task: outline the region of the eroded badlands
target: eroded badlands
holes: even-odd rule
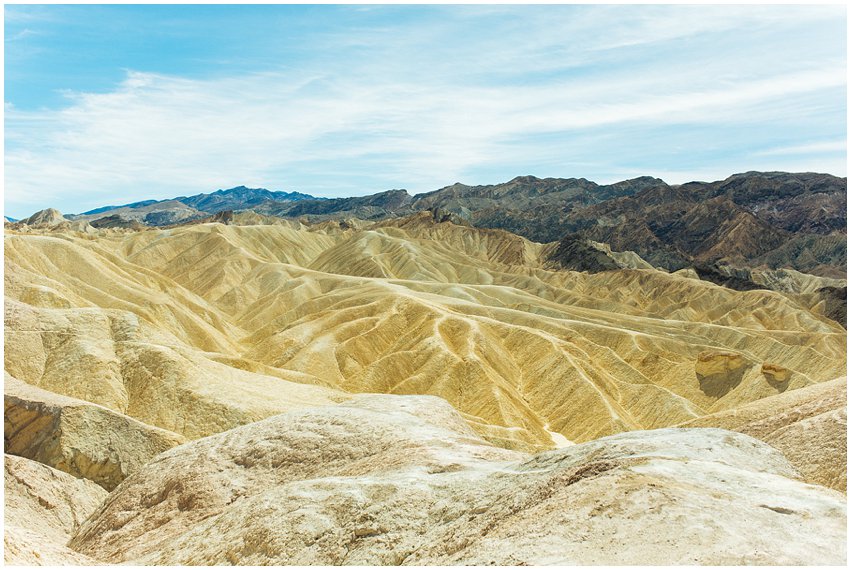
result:
[[[436,222],[429,213],[381,222],[305,224],[239,213],[232,224],[210,223],[147,229],[96,229],[78,220],[7,229],[5,237],[5,362],[6,554],[7,563],[266,564],[665,564],[841,564],[845,561],[846,331],[805,295],[811,292],[737,291],[699,280],[693,273],[654,270],[636,256],[622,256],[623,269],[591,274],[564,270],[549,261],[555,244],[538,244],[506,232]],[[43,493],[52,493],[49,522],[31,515]]]

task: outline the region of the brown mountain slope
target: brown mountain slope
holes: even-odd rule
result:
[[[698,204],[687,212],[664,232],[664,236],[697,261],[722,261],[736,263],[761,255],[782,245],[786,239],[786,232],[777,230],[724,197],[717,197]]]
[[[100,227],[127,227],[140,223],[159,226],[202,220],[223,211],[245,210],[255,216],[281,217],[312,222],[357,218],[372,221],[388,220],[424,211],[439,211],[477,227],[507,230],[540,243],[555,242],[577,231],[585,238],[610,245],[616,252],[634,251],[655,266],[674,271],[698,263],[723,261],[756,267],[789,268],[836,278],[847,271],[847,179],[816,173],[746,172],[713,182],[691,182],[673,187],[659,179],[646,176],[603,186],[581,178],[557,179],[520,176],[501,184],[474,186],[457,183],[435,191],[411,196],[404,190],[392,190],[359,197],[320,199],[297,193],[278,193],[243,187],[163,201],[150,200],[120,207],[105,207],[72,217],[82,226],[70,229],[82,230],[86,220]],[[38,213],[51,219],[56,215]]]
[[[816,173],[749,172],[733,175],[724,180],[705,185],[709,196],[725,196],[776,228],[794,233],[827,235],[837,231],[847,232],[847,179]]]

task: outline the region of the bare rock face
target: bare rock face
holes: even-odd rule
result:
[[[766,442],[783,453],[786,458],[799,470],[807,481],[842,491],[847,491],[847,378],[842,378],[790,391],[747,404],[735,409],[708,415],[685,423],[682,427],[717,427],[745,433]]]
[[[776,450],[748,436],[716,429],[668,429],[625,433],[532,456],[493,447],[471,433],[460,417],[441,398],[365,395],[341,405],[291,412],[196,441],[162,454],[124,481],[74,536],[69,547],[108,563],[288,565],[319,564],[507,565],[532,564],[844,564],[846,506],[843,494],[797,481],[798,473]]]
[[[346,398],[337,391],[240,370],[238,360],[233,367],[223,364],[194,349],[183,346],[171,336],[151,326],[146,310],[137,305],[130,311],[94,308],[59,308],[74,295],[65,288],[45,289],[27,293],[27,303],[5,299],[5,367],[15,377],[50,391],[97,404],[145,423],[191,439],[204,436],[287,411],[295,406],[316,405]],[[168,315],[162,320],[173,323],[183,321],[196,342],[202,342],[206,348],[219,348],[214,342],[228,343],[220,332],[199,326],[193,309],[204,315],[204,307],[179,308],[179,315]],[[168,289],[172,298],[167,304],[163,298],[151,300],[151,305],[170,312],[180,294],[178,288]],[[119,287],[107,295],[124,303],[132,298],[133,292]],[[119,280],[112,275],[97,275],[90,281],[113,288]],[[301,380],[305,374],[285,372],[279,375]],[[36,307],[36,301],[60,306]],[[58,256],[60,260],[70,262],[71,256]]]
[[[39,533],[16,526],[7,524],[4,530],[4,564],[11,566],[92,566],[99,565],[99,562],[76,552],[60,544],[47,541]]]
[[[714,351],[705,351],[699,354],[695,366],[696,373],[702,376],[710,376],[718,374],[727,374],[740,369],[746,364],[742,355],[730,352]]]
[[[608,244],[593,241],[582,237],[578,234],[569,234],[563,238],[551,252],[549,259],[555,266],[575,271],[586,271],[592,273],[610,270],[623,269],[650,269],[654,268],[633,251],[614,252]]]
[[[68,549],[64,545],[87,517],[98,508],[107,495],[106,491],[89,481],[77,478],[26,458],[5,455],[4,489],[5,493],[4,516],[4,563],[12,565],[40,565],[97,564],[94,560]]]
[[[246,226],[241,212],[230,225],[211,223],[143,231],[103,230],[91,239],[73,233],[8,231],[5,237],[5,368],[15,377],[48,390],[101,405],[192,440],[303,407],[340,403],[352,393],[429,394],[446,398],[483,437],[505,447],[533,452],[553,447],[552,432],[579,443],[627,430],[664,428],[778,393],[759,369],[765,361],[793,371],[787,390],[834,378],[846,369],[845,330],[774,291],[740,292],[650,269],[620,269],[591,274],[546,269],[546,257],[553,245],[537,244],[501,230],[485,230],[437,221],[427,213],[377,223],[303,225],[294,222]],[[734,352],[750,363],[738,383],[697,382],[695,360],[702,351]]]
[[[98,405],[55,394],[19,381],[6,373],[4,381],[4,443],[6,452],[31,459],[78,477],[88,479],[108,490],[112,490],[126,477],[158,454],[186,441],[182,436],[143,423]]]

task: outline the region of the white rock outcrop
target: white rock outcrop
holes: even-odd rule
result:
[[[361,396],[345,404],[288,413],[186,444],[164,453],[123,482],[71,540],[70,547],[108,563],[288,565],[319,564],[509,565],[528,564],[845,564],[846,506],[843,494],[799,481],[797,472],[779,452],[748,436],[717,429],[667,429],[626,433],[532,456],[493,447],[474,435],[449,405],[435,397]]]

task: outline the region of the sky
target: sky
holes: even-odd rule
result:
[[[846,176],[846,10],[845,6],[559,5],[528,6],[494,5],[282,5],[6,5],[4,13],[4,214],[18,219],[48,206],[73,214],[104,205],[195,194],[242,185],[330,197],[364,195],[399,187],[416,194],[455,183],[494,184],[522,175],[587,178],[603,184],[650,174],[671,183],[719,179],[748,170],[814,171]]]

